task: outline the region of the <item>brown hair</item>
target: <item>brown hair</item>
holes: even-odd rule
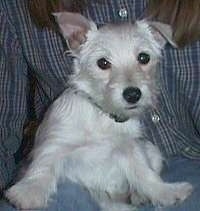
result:
[[[171,25],[173,29],[173,33],[174,39],[180,47],[197,40],[200,38],[200,0],[149,0],[149,5],[147,9],[147,15],[154,19]],[[30,13],[37,25],[41,27],[53,27],[53,18],[51,13],[57,11],[67,10],[73,12],[81,12],[82,10],[89,0],[31,0],[29,4]]]
[[[198,0],[149,0],[149,4],[148,11],[149,16],[157,20],[171,25],[173,29],[173,35],[174,39],[178,45],[178,46],[182,47],[190,43],[199,39],[200,39],[200,1]]]
[[[84,7],[86,3],[86,0],[31,0],[33,1],[29,1],[29,10],[32,18],[36,25],[43,28],[46,27],[50,27],[50,28],[54,27],[54,22],[52,14],[52,12],[57,12],[65,10],[72,12],[81,12]]]

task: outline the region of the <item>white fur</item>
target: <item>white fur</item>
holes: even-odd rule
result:
[[[78,48],[72,52],[75,57],[74,64],[74,74],[72,78],[72,88],[67,89],[53,104],[47,112],[37,132],[33,154],[33,160],[24,177],[6,192],[6,197],[19,208],[25,209],[46,207],[52,194],[57,192],[57,183],[67,178],[87,188],[105,211],[131,211],[133,207],[125,204],[126,198],[131,195],[132,204],[137,204],[149,200],[155,205],[162,205],[166,206],[174,204],[178,200],[183,201],[191,192],[192,186],[186,182],[178,183],[165,183],[159,175],[162,167],[162,156],[157,147],[143,139],[142,130],[139,118],[145,107],[153,105],[153,101],[157,88],[154,74],[157,62],[161,54],[161,47],[154,37],[145,20],[133,25],[128,24],[117,26],[109,25],[99,29],[90,29],[86,35],[86,42],[82,43]],[[133,109],[126,109],[131,106],[122,97],[123,90],[129,86],[138,87],[142,93],[141,99],[136,103],[137,107]],[[146,52],[150,54],[151,60],[147,65],[140,65],[137,60],[139,52]],[[101,70],[97,65],[97,59],[105,57],[112,65],[109,70]],[[130,119],[121,123],[108,116],[113,113]]]

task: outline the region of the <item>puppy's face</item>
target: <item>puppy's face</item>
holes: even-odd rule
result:
[[[92,30],[87,33],[86,42],[81,45],[76,57],[75,64],[75,73],[74,82],[79,89],[85,92],[99,105],[107,112],[126,118],[139,113],[145,107],[152,104],[152,100],[155,95],[156,88],[155,75],[156,65],[159,59],[161,46],[158,44],[146,23],[141,22],[134,25],[128,24],[124,25],[108,25],[97,30]]]
[[[84,17],[79,14],[67,13],[58,13],[54,14],[64,37],[69,45],[72,54],[75,58],[74,63],[74,74],[72,78],[72,83],[80,90],[88,94],[93,101],[101,107],[105,112],[119,116],[122,118],[128,118],[141,112],[143,108],[150,105],[154,102],[153,98],[155,97],[157,88],[155,73],[157,64],[161,54],[161,50],[167,40],[173,45],[175,45],[171,39],[172,32],[170,26],[157,22],[138,21],[134,24],[108,25],[98,29],[94,23],[89,21]]]

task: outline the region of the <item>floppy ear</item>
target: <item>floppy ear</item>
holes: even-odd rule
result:
[[[172,35],[173,35],[171,26],[170,25],[159,22],[153,21],[149,21],[148,23],[151,28],[152,28],[152,32],[156,40],[160,43],[161,47],[164,47],[167,42],[169,42],[173,47],[177,48],[177,44],[173,41]]]
[[[92,28],[97,28],[95,24],[80,14],[79,13],[63,12],[57,12],[59,13],[55,13],[51,14],[55,17],[55,20],[59,27],[61,33],[64,38],[69,46],[70,49],[74,50],[76,49],[82,44],[86,41],[86,35],[89,29],[90,30]]]

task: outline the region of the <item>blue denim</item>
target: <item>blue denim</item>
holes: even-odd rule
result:
[[[199,211],[200,209],[200,161],[196,160],[189,160],[185,158],[177,158],[177,157],[169,160],[165,169],[163,175],[164,180],[171,182],[182,181],[187,181],[193,184],[194,188],[194,191],[190,197],[184,202],[175,206],[165,208],[153,207],[149,205],[139,208],[138,211]],[[83,188],[68,181],[67,180],[64,184],[60,185],[58,189],[58,193],[53,199],[49,206],[45,211],[98,211],[100,210],[98,206],[91,198],[87,191]],[[0,201],[0,211],[16,211],[16,209],[4,201]]]
[[[194,186],[194,190],[191,196],[182,203],[175,206],[167,207],[166,208],[158,207],[147,206],[140,209],[138,210],[141,211],[200,211],[200,161],[198,160],[189,160],[185,158],[176,158],[178,157],[171,159],[167,164],[167,166],[164,171],[162,177],[165,181],[174,182],[181,181],[185,181],[189,182]]]
[[[48,208],[42,211],[98,211],[100,210],[98,206],[90,196],[88,192],[82,187],[71,182],[67,180],[64,184],[60,184],[58,188],[58,192],[55,197],[54,195],[50,203]],[[4,201],[0,201],[0,211],[15,211],[17,210],[6,202]]]

